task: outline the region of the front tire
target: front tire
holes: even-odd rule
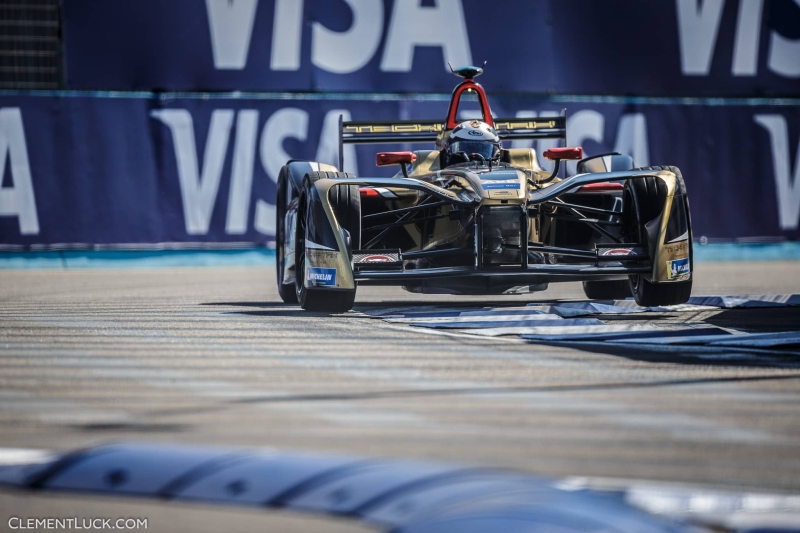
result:
[[[623,197],[623,213],[629,224],[624,230],[628,237],[639,243],[646,243],[650,256],[654,257],[658,249],[657,236],[653,237],[647,230],[646,225],[661,214],[667,198],[667,190],[663,182],[654,176],[626,181]],[[651,307],[686,303],[691,296],[692,279],[677,281],[654,283],[641,274],[630,275],[630,288],[637,304],[644,307]],[[685,184],[679,168],[670,166],[655,166],[632,169],[657,171],[666,170],[674,173],[677,178],[676,189],[673,202],[682,202],[679,208],[685,210],[688,233],[688,254],[690,266],[693,262],[691,224]]]
[[[308,196],[303,196],[301,200],[297,216],[295,253],[296,277],[296,293],[298,301],[303,310],[328,313],[341,313],[351,310],[355,302],[356,289],[318,289],[306,287],[305,280],[305,266],[306,262],[305,243],[307,220],[309,211]],[[346,241],[348,259],[352,256],[352,250],[360,245],[361,221],[361,212],[359,186],[354,185],[342,185],[331,188],[329,200],[339,225],[348,232],[349,237]],[[311,183],[320,179],[335,178],[352,178],[353,174],[336,172],[313,172],[306,175],[305,179]]]
[[[583,289],[587,298],[595,300],[621,300],[630,297],[632,294],[630,283],[628,279],[621,280],[604,281],[583,281]]]

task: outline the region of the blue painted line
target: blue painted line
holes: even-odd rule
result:
[[[37,269],[60,268],[154,268],[177,267],[228,266],[275,266],[275,251],[263,248],[251,248],[252,249],[216,250],[80,250],[5,252],[0,252],[0,269]]]

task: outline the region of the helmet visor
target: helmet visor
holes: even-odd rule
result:
[[[451,144],[450,149],[451,153],[463,152],[468,155],[479,154],[487,159],[493,158],[499,150],[499,146],[497,144],[485,141],[471,140],[459,140]]]

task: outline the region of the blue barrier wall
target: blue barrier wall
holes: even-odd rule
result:
[[[380,101],[373,99],[183,97],[169,94],[113,97],[79,96],[0,96],[0,158],[4,169],[0,194],[0,232],[2,245],[49,246],[64,244],[163,243],[265,243],[273,240],[275,179],[282,164],[291,157],[333,162],[338,158],[337,118],[353,119],[444,118],[448,98],[391,98]],[[678,165],[683,171],[689,192],[696,237],[723,238],[769,236],[799,238],[800,201],[800,106],[724,105],[665,102],[638,103],[613,99],[603,102],[489,96],[497,116],[547,115],[568,107],[568,144],[582,145],[589,154],[615,150],[632,154],[639,165]],[[363,175],[385,175],[393,170],[374,167],[375,145],[346,148],[345,168]],[[541,152],[551,140],[532,144]]]
[[[393,91],[448,92],[453,85],[445,61],[457,66],[489,60],[485,84],[488,90],[503,92],[675,96],[699,95],[730,96],[800,95],[800,0],[670,0],[652,1],[518,0],[184,0],[113,0],[64,0],[64,22],[67,86],[77,89],[308,91]]]
[[[445,65],[489,62],[482,81],[497,116],[540,116],[568,110],[568,144],[583,146],[588,154],[614,150],[631,154],[639,165],[677,165],[683,169],[691,198],[696,238],[797,238],[800,215],[800,0],[664,0],[651,2],[555,0],[172,0],[63,0],[66,86],[78,92],[0,93],[0,246],[36,247],[114,245],[269,243],[273,237],[275,180],[281,165],[290,157],[332,162],[338,161],[337,122],[340,115],[353,120],[444,119],[449,93],[456,81]],[[364,175],[384,175],[391,170],[374,168],[375,146],[346,147],[346,169]],[[545,141],[532,144],[541,152],[552,144]],[[249,93],[198,93],[233,90]],[[121,93],[89,91],[119,89]]]

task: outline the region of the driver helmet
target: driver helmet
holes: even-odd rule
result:
[[[497,158],[501,149],[500,139],[494,129],[486,123],[478,120],[471,120],[460,123],[451,131],[444,144],[444,149],[447,160],[447,166],[472,160],[492,160]]]

